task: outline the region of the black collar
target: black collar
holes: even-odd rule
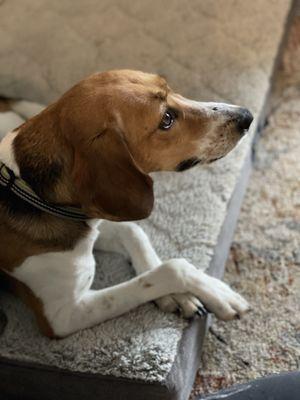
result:
[[[90,219],[82,211],[80,208],[66,206],[53,204],[46,201],[40,198],[22,178],[16,176],[12,170],[8,168],[5,164],[0,161],[0,185],[13,192],[17,196],[26,202],[38,209],[55,216],[71,220],[84,221]]]

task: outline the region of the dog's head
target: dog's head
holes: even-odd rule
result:
[[[148,174],[154,171],[182,171],[200,163],[209,163],[225,156],[239,141],[248,129],[252,121],[252,115],[246,108],[220,103],[210,103],[191,101],[172,91],[165,79],[159,76],[130,70],[120,70],[95,74],[78,83],[55,103],[38,116],[27,123],[27,130],[39,132],[47,136],[55,137],[44,151],[49,152],[54,143],[60,143],[60,149],[56,150],[56,166],[63,164],[64,177],[69,176],[68,188],[72,186],[73,194],[88,214],[92,216],[116,220],[125,220],[145,218],[150,214],[153,204],[152,180]],[[26,137],[26,124],[22,127],[19,137]]]

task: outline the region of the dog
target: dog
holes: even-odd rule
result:
[[[133,221],[147,218],[151,212],[154,200],[152,179],[148,173],[156,171],[183,171],[196,165],[210,163],[223,157],[236,146],[250,126],[253,118],[248,109],[222,103],[208,103],[189,100],[174,92],[162,76],[129,70],[115,70],[91,75],[74,86],[59,99],[44,110],[4,137],[0,144],[0,268],[3,278],[9,281],[10,287],[33,311],[42,334],[52,338],[60,338],[123,314],[144,303],[154,301],[164,312],[175,312],[179,308],[185,318],[210,311],[223,321],[243,316],[249,308],[247,301],[223,282],[206,274],[181,257],[161,261],[143,230]],[[93,249],[117,252],[129,257],[137,276],[129,281],[100,290],[91,290],[95,269]]]

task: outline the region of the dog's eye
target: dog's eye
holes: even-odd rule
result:
[[[159,128],[163,130],[167,130],[171,128],[175,120],[175,114],[170,110],[169,110],[165,112],[163,117],[160,123]]]

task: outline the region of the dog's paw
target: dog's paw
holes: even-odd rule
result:
[[[169,275],[164,278],[168,280],[168,284],[173,284],[175,294],[165,296],[156,300],[156,304],[163,310],[169,312],[174,312],[180,309],[183,316],[190,317],[200,310],[199,314],[203,308],[214,314],[221,320],[230,320],[241,317],[250,309],[249,305],[245,299],[233,290],[225,283],[220,280],[210,276],[203,271],[195,268],[192,264],[183,259],[172,259],[167,261],[162,265],[164,273]]]
[[[189,293],[182,293],[178,294],[174,294],[165,296],[160,298],[155,301],[156,305],[163,311],[173,313],[178,312],[185,318],[191,318],[197,314],[201,317],[207,315],[207,310],[200,301],[193,295]]]
[[[199,290],[193,291],[201,300],[208,310],[216,315],[220,319],[225,321],[237,318],[238,319],[242,317],[250,308],[249,304],[243,297],[233,290],[225,283],[218,279],[205,275],[205,279],[201,278],[201,284],[199,281]],[[193,283],[194,285],[197,281],[196,279]]]

